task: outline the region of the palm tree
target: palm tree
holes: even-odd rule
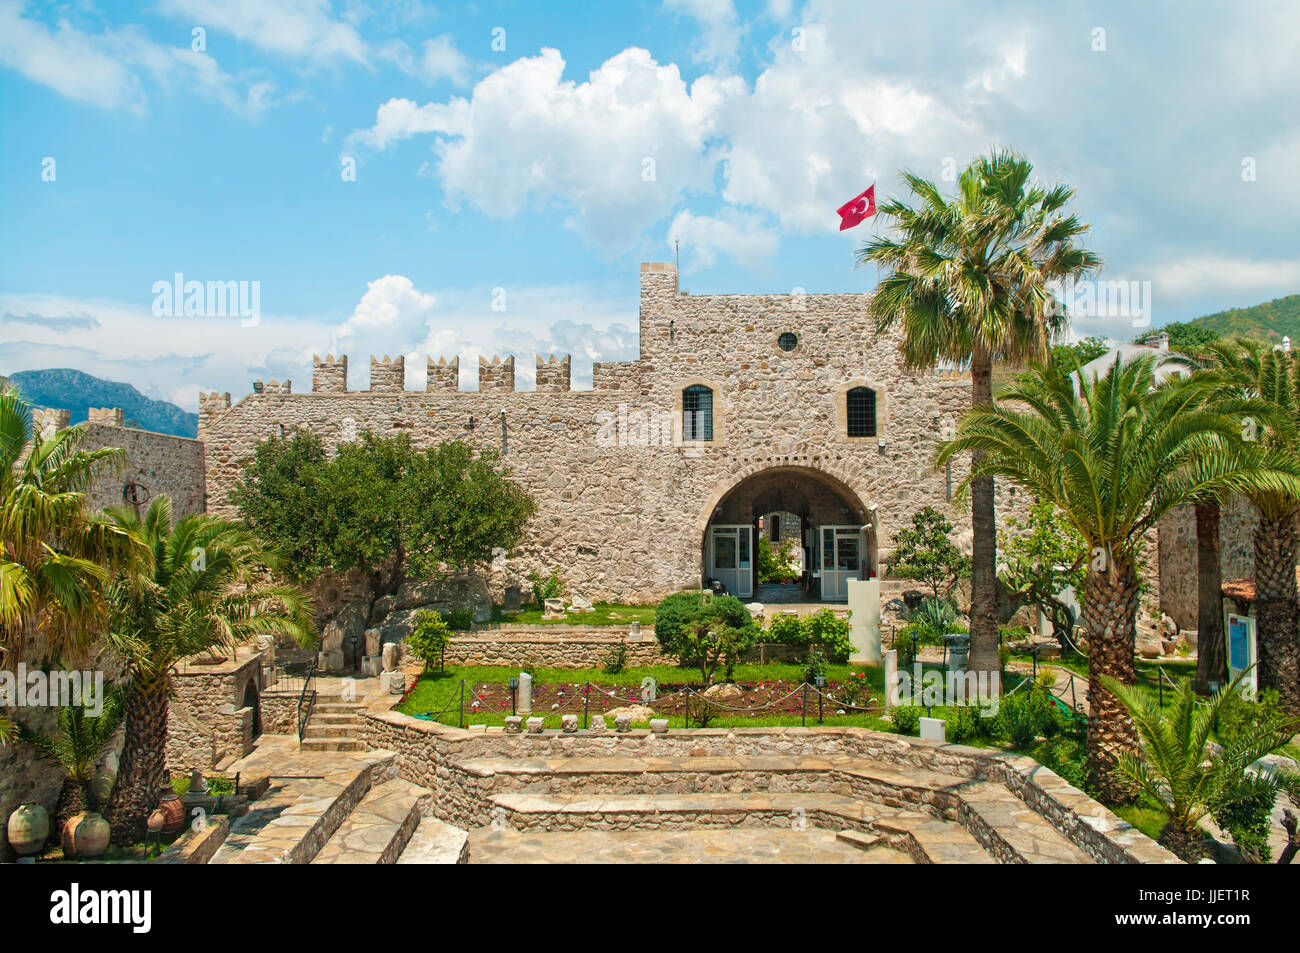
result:
[[[297,588],[267,581],[267,574],[279,567],[279,557],[242,526],[202,514],[191,515],[173,525],[170,499],[158,497],[141,519],[130,507],[111,507],[108,514],[120,527],[152,552],[153,572],[147,576],[119,575],[111,591],[110,638],[128,662],[129,685],[126,697],[126,728],[117,783],[107,813],[115,844],[138,842],[164,782],[169,698],[172,692],[172,668],[181,659],[219,647],[231,649],[258,634],[284,634],[305,646],[315,645],[312,601]]]
[[[91,786],[100,756],[108,746],[122,721],[123,711],[121,692],[106,693],[102,712],[96,716],[88,715],[86,707],[76,704],[65,706],[59,709],[57,735],[49,737],[25,731],[21,735],[23,741],[36,747],[63,767],[65,776],[56,808],[56,830],[61,830],[64,822],[74,815],[91,808]]]
[[[96,478],[121,466],[126,454],[118,448],[79,450],[85,431],[79,427],[62,429],[46,437],[33,430],[31,407],[13,391],[0,392],[0,666],[11,670],[34,650],[59,660],[82,649],[100,632],[107,616],[106,589],[111,568],[129,569],[147,560],[147,552],[134,545],[131,536],[90,508],[86,492]]]
[[[1048,357],[1050,343],[1064,331],[1068,318],[1049,290],[1050,284],[1086,276],[1101,265],[1099,257],[1075,243],[1090,227],[1063,211],[1075,192],[1064,184],[1045,189],[1031,181],[1032,165],[1012,152],[997,151],[972,163],[959,177],[957,196],[946,199],[932,182],[909,172],[902,176],[916,199],[915,207],[898,200],[887,201],[879,211],[893,220],[898,237],[873,239],[858,251],[858,264],[874,262],[888,269],[870,300],[869,311],[879,335],[896,325],[902,326],[902,357],[908,369],[925,370],[941,362],[970,367],[973,407],[986,407],[992,402],[992,365],[998,359],[1016,363]],[[970,669],[988,673],[995,686],[1000,675],[994,482],[991,475],[980,475],[980,451],[973,453],[971,487],[973,540]]]
[[[1117,770],[1136,785],[1165,815],[1167,821],[1156,840],[1190,863],[1203,857],[1205,836],[1199,821],[1233,799],[1275,795],[1294,786],[1266,771],[1247,776],[1246,770],[1254,761],[1287,745],[1297,725],[1278,715],[1265,716],[1231,737],[1223,737],[1217,752],[1210,754],[1210,737],[1227,694],[1238,690],[1242,675],[1230,685],[1219,690],[1204,704],[1198,702],[1190,680],[1181,680],[1168,709],[1162,707],[1158,698],[1106,676],[1103,680],[1108,690],[1123,703],[1140,739],[1140,752],[1123,752]]]
[[[1258,670],[1259,687],[1276,689],[1282,707],[1294,714],[1300,714],[1300,596],[1297,589],[1296,569],[1300,546],[1297,522],[1300,517],[1300,496],[1281,488],[1263,486],[1247,489],[1244,494],[1258,511],[1259,523],[1254,533]],[[1266,417],[1246,419],[1245,428],[1251,453],[1300,461],[1300,352],[1287,352],[1247,338],[1233,341],[1221,340],[1204,345],[1200,354],[1183,360],[1217,383],[1222,393],[1262,400],[1271,411]]]
[[[958,453],[979,452],[978,462],[961,490],[977,476],[1005,476],[1042,500],[1054,503],[1082,537],[1089,552],[1084,588],[1084,617],[1088,643],[1090,717],[1085,760],[1092,782],[1113,802],[1132,797],[1132,789],[1112,773],[1123,751],[1136,749],[1137,737],[1122,704],[1102,681],[1107,675],[1126,685],[1134,682],[1135,619],[1139,600],[1138,562],[1144,536],[1172,507],[1219,491],[1240,492],[1249,486],[1300,487],[1300,470],[1274,469],[1272,460],[1248,459],[1236,451],[1242,447],[1240,416],[1206,406],[1215,383],[1196,375],[1154,388],[1154,360],[1146,357],[1122,366],[1119,356],[1101,380],[1077,380],[1052,364],[1038,365],[999,395],[998,403],[966,412],[955,438],[940,446],[940,464]],[[1257,405],[1246,402],[1237,409],[1259,410]]]

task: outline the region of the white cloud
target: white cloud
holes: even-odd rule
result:
[[[732,0],[664,0],[664,7],[669,11],[692,18],[698,23],[701,32],[694,49],[696,61],[715,64],[724,68],[731,67],[736,61],[738,47],[746,31],[740,22]]]
[[[776,254],[779,244],[779,236],[766,226],[762,217],[727,208],[717,216],[697,216],[686,210],[679,213],[672,222],[667,233],[667,242],[670,248],[676,238],[689,251],[684,271],[693,271],[714,266],[717,252],[724,252],[744,267],[757,268]]]
[[[468,101],[458,98],[452,99],[447,104],[431,103],[422,106],[409,99],[394,98],[378,107],[375,125],[367,129],[354,131],[348,138],[348,143],[358,143],[381,151],[398,142],[416,135],[434,132],[459,135],[465,130],[468,110]]]
[[[61,19],[55,28],[25,16],[22,2],[0,2],[0,64],[17,70],[30,80],[47,86],[67,98],[107,109],[124,108],[143,113],[149,100],[139,75],[146,73],[162,87],[190,86],[235,112],[251,115],[259,113],[272,104],[273,84],[256,76],[236,77],[222,70],[213,57],[186,47],[173,47],[153,42],[137,28],[106,29],[100,33],[86,32]]]
[[[353,25],[333,17],[329,0],[281,0],[273,3],[266,0],[160,0],[159,5],[163,12],[177,19],[189,18],[193,25],[222,32],[271,52],[301,60],[320,62],[343,60],[364,64],[368,62],[368,47]]]
[[[380,108],[374,127],[352,133],[352,139],[380,148],[419,132],[442,132],[431,167],[451,204],[466,201],[494,216],[509,217],[524,209],[561,201],[572,211],[567,224],[600,248],[618,252],[633,247],[644,230],[670,213],[688,191],[711,189],[713,119],[722,100],[743,91],[740,80],[702,77],[688,88],[675,65],[659,65],[646,50],[631,48],[609,59],[583,82],[564,81],[564,61],[557,50],[545,49],[539,56],[518,59],[477,83],[469,100],[419,106],[408,100],[391,100]]]

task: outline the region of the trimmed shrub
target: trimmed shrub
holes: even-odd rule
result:
[[[678,656],[682,663],[698,666],[705,681],[709,682],[719,662],[726,658],[728,672],[732,669],[737,658],[754,644],[757,630],[747,607],[735,596],[715,596],[708,592],[689,591],[668,596],[657,607],[655,617],[655,635],[663,651]]]
[[[426,670],[436,662],[440,663],[446,646],[450,638],[450,630],[440,613],[434,610],[423,610],[417,613],[414,629],[405,642],[406,648],[416,656],[424,661]]]
[[[908,735],[916,735],[919,730],[919,723],[921,715],[921,709],[913,706],[896,706],[891,711],[891,719],[895,729],[898,733]]]

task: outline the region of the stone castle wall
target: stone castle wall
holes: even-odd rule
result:
[[[875,523],[878,546],[885,552],[890,535],[927,502],[945,509],[969,541],[969,520],[947,503],[948,487],[960,481],[963,467],[954,464],[951,474],[936,471],[931,460],[938,437],[970,401],[968,377],[906,371],[898,354],[899,332],[878,336],[866,314],[867,295],[691,295],[680,293],[672,265],[642,265],[640,360],[597,364],[593,391],[567,391],[568,364],[544,360],[542,392],[514,392],[514,359],[480,359],[480,391],[452,391],[450,365],[422,392],[392,390],[388,380],[364,393],[346,391],[346,358],[317,358],[312,394],[253,393],[231,408],[228,394],[203,395],[199,432],[207,447],[206,482],[210,512],[232,517],[228,495],[258,441],[301,427],[314,430],[331,446],[369,429],[381,436],[407,431],[420,447],[452,439],[502,451],[514,477],[536,498],[539,508],[526,542],[492,578],[493,591],[525,583],[527,572],[558,569],[574,591],[596,598],[644,602],[701,582],[704,531],[729,492],[748,477],[778,470],[835,490],[846,501],[844,523]],[[700,382],[714,390],[714,440],[700,443],[682,441],[681,406],[683,389]],[[858,384],[877,392],[878,437],[848,438],[844,421],[844,394]],[[799,336],[794,350],[781,350],[777,338],[786,331]],[[999,505],[1019,503],[1000,488]]]
[[[1159,522],[1160,609],[1171,616],[1181,629],[1198,629],[1198,559],[1195,509],[1191,506],[1182,506],[1171,511]],[[1252,504],[1239,496],[1222,505],[1220,513],[1220,564],[1221,578],[1224,582],[1254,576],[1253,533],[1258,524],[1258,515]]]

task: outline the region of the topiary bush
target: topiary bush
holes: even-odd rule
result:
[[[441,662],[445,648],[450,639],[450,630],[440,613],[434,610],[423,610],[417,613],[414,629],[405,642],[406,649],[419,658],[423,660],[426,670],[436,661]]]
[[[983,727],[976,708],[969,706],[958,706],[951,709],[946,716],[945,736],[948,741],[960,744],[977,738],[982,732]]]
[[[667,596],[655,610],[655,634],[662,651],[679,657],[681,663],[698,666],[706,683],[711,681],[713,672],[721,660],[726,659],[728,671],[732,669],[737,658],[753,646],[758,631],[745,604],[733,596],[717,596],[701,591],[688,591]]]

